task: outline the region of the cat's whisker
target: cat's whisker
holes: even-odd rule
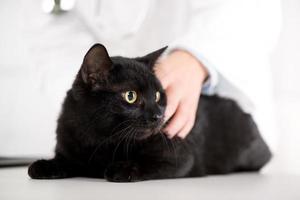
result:
[[[104,107],[100,107],[96,109],[92,114],[91,120],[90,122],[85,129],[85,131],[83,133],[85,134],[89,132],[92,127],[97,121],[101,116],[103,117],[103,115],[99,115],[97,117],[98,112],[100,112],[103,108]],[[126,122],[131,121],[135,121],[133,120],[126,120],[122,122],[116,127],[113,129],[117,128],[120,125]],[[111,132],[113,133],[114,130]]]
[[[130,126],[131,125],[127,126],[119,131],[115,132],[117,133],[112,133],[112,135],[105,139],[106,140],[101,141],[99,145],[98,144],[88,160],[88,164],[89,163],[91,162],[93,157],[102,145],[109,141],[110,140],[115,136],[121,132],[122,132],[129,128]],[[117,127],[121,126],[120,125],[125,123],[126,122],[133,121],[135,120],[127,120],[123,121],[123,122],[118,124]]]
[[[134,128],[131,128],[124,136],[124,140],[123,151],[126,151],[127,143],[127,141],[129,137],[128,136],[132,130]]]
[[[132,128],[128,133],[126,137],[127,137],[125,140],[126,145],[123,146],[126,146],[126,157],[128,161],[128,156],[130,143],[132,138],[131,139],[132,132],[133,134],[135,129],[132,127]]]
[[[125,123],[129,122],[127,123],[132,122],[132,123],[136,121],[135,120],[126,120],[120,123],[115,127],[114,128],[111,132],[113,133],[111,134],[115,134],[114,130],[115,132],[119,127]],[[130,126],[129,124],[128,126]],[[118,133],[117,131],[116,133]]]
[[[132,134],[131,135],[131,140],[133,144],[134,145],[129,146],[132,148],[132,146],[135,146],[135,142],[137,131],[134,127]]]
[[[138,132],[135,130],[135,132],[133,136],[133,144],[135,147],[136,143],[136,137]]]
[[[115,155],[120,145],[125,138],[126,140],[126,134],[127,136],[128,132],[122,132],[122,137],[120,134],[120,139],[113,152],[112,160],[114,161],[115,159]],[[131,127],[130,125],[134,124],[133,123],[129,125],[130,127],[130,131],[132,129],[132,125]]]

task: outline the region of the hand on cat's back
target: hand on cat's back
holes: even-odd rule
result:
[[[201,91],[202,85],[205,80],[207,76],[207,72],[205,68],[197,59],[187,52],[180,50],[176,50],[164,58],[160,60],[155,68],[156,75],[161,82],[164,89],[165,89],[167,97],[167,106],[165,114],[165,121],[169,121],[164,131],[170,139],[175,136],[185,138],[193,127],[195,121],[196,113]]]

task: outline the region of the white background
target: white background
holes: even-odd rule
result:
[[[1,0],[0,5],[0,107],[0,156],[19,155],[48,155],[52,153],[55,142],[55,123],[65,92],[69,87],[81,63],[82,58],[85,52],[95,41],[93,36],[75,11],[58,16],[48,15],[42,12],[40,1],[23,1]],[[282,32],[276,48],[271,58],[274,81],[274,94],[278,125],[280,129],[280,150],[273,161],[272,166],[275,170],[300,174],[300,96],[300,0],[284,0],[282,4],[283,16]]]

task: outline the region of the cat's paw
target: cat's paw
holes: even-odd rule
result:
[[[61,167],[56,161],[52,160],[38,160],[30,165],[28,169],[28,174],[31,178],[36,179],[55,179],[64,178],[68,177],[68,175]]]
[[[114,163],[109,166],[108,167],[104,173],[104,177],[109,181],[114,182],[134,182],[143,180],[141,179],[139,167],[135,164],[130,162],[117,162],[115,163]]]

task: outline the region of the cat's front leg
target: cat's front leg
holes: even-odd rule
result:
[[[142,162],[135,162],[131,161],[117,162],[112,164],[108,166],[103,176],[109,181],[116,182],[135,182],[145,180],[160,179],[177,178],[190,176],[191,169],[192,169],[194,164],[194,160],[192,156],[186,155],[187,156],[179,160],[175,159],[167,159],[159,158],[155,159],[151,158],[147,158]],[[200,176],[200,174],[197,175]]]
[[[58,179],[70,177],[74,176],[67,164],[59,160],[54,158],[54,159],[47,160],[41,159],[43,160],[38,160],[31,164],[28,169],[28,174],[31,178],[36,179]]]
[[[115,162],[109,165],[105,171],[104,174],[105,179],[112,182],[132,182],[141,181],[142,179],[140,172],[140,167],[137,163],[130,161],[118,161],[120,162]]]

